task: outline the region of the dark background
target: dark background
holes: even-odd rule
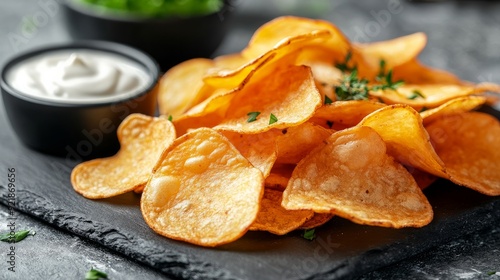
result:
[[[291,0],[233,0],[234,9],[223,15],[231,24],[230,32],[214,56],[240,51],[247,43],[255,29],[276,16],[288,14],[327,19],[337,25],[350,39],[363,42],[383,40],[421,31],[428,35],[428,44],[420,56],[424,63],[456,73],[461,78],[475,82],[491,82],[500,83],[500,3],[492,1],[429,1],[421,2],[399,1],[339,1],[315,0],[311,1]],[[18,255],[17,272],[13,274],[7,271],[4,257],[0,258],[0,279],[84,279],[84,275],[92,266],[107,272],[111,279],[159,279],[166,278],[146,267],[131,261],[100,246],[69,233],[59,230],[19,212],[17,224],[35,230],[37,234],[18,244]],[[491,227],[449,242],[409,259],[365,275],[362,279],[500,279],[500,274],[489,276],[489,272],[500,271],[500,225],[491,225]],[[71,37],[63,25],[60,9],[51,14],[43,8],[52,0],[0,0],[0,66],[14,53],[45,44],[70,41]],[[41,12],[46,14],[46,22],[30,31],[30,37],[20,41],[16,39],[29,19]],[[8,214],[6,206],[0,206],[0,232],[4,232]],[[0,251],[3,256],[7,250],[7,243],[1,243]],[[397,13],[388,12],[390,5],[395,5]],[[3,171],[8,166],[0,166]]]

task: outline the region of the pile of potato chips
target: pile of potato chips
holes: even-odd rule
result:
[[[81,163],[72,171],[71,180],[76,191],[89,198],[104,198],[130,191],[142,192],[141,209],[146,222],[155,232],[170,238],[204,246],[216,246],[234,241],[250,230],[260,230],[282,235],[297,229],[310,229],[324,224],[335,215],[360,224],[397,228],[426,226],[433,219],[433,210],[422,191],[439,176],[487,195],[500,195],[500,122],[491,115],[471,111],[490,100],[484,92],[498,89],[497,85],[485,84],[476,85],[461,80],[449,73],[422,65],[416,58],[426,45],[426,35],[418,33],[386,41],[367,44],[351,43],[334,25],[325,21],[294,17],[280,17],[264,25],[255,32],[247,47],[240,52],[211,59],[192,59],[170,69],[160,81],[159,104],[161,116],[157,118],[132,114],[120,126],[118,134],[122,149],[116,156]]]

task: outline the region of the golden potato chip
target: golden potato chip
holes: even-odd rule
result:
[[[436,120],[426,127],[438,154],[444,162],[451,181],[487,195],[495,196],[500,194],[500,175],[498,162],[500,162],[500,122],[496,119],[488,114],[477,112],[467,112],[467,113],[445,116]]]
[[[329,35],[327,40],[320,45],[324,47],[328,48],[332,51],[336,51],[345,55],[350,47],[350,43],[340,30],[334,25],[328,21],[303,18],[290,16],[284,16],[275,19],[261,26],[254,34],[250,40],[247,47],[241,52],[243,56],[250,58],[254,58],[259,56],[287,40],[294,37],[299,37],[305,34],[316,34],[324,31],[328,31]]]
[[[375,75],[379,72],[381,60],[383,60],[385,64],[385,69],[392,69],[397,66],[401,65],[417,57],[426,45],[427,39],[426,35],[421,32],[396,38],[391,40],[368,43],[365,44],[353,43],[353,58],[356,59],[356,53],[361,56],[362,61],[357,60],[358,68],[363,68],[360,73],[363,78],[373,79]],[[372,73],[368,77],[365,73]]]
[[[72,170],[71,177],[71,182],[75,191],[88,198],[97,199],[102,198],[106,198],[118,195],[138,189],[146,183],[156,162],[164,149],[171,145],[176,136],[172,123],[165,118],[156,118],[139,114],[131,114],[120,125],[117,132],[118,137],[121,147],[118,153],[111,157],[87,161],[78,165]]]
[[[388,104],[406,104],[418,110],[429,108],[433,108],[443,104],[452,99],[469,95],[474,94],[474,87],[469,86],[446,84],[439,84],[419,85],[405,84],[392,91],[391,89],[385,90],[371,91],[370,95],[381,99]]]
[[[443,70],[433,68],[423,65],[416,59],[416,58],[408,62],[393,68],[393,81],[403,80],[407,84],[446,84],[465,85],[469,85],[469,83],[461,81],[458,77],[453,74]]]
[[[317,108],[321,106],[321,97],[314,83],[310,68],[306,66],[290,66],[284,69],[277,70],[272,77],[254,75],[250,80],[246,86],[239,91],[235,92],[225,115],[224,120],[215,128],[248,134],[263,132],[275,128],[281,129],[303,123],[313,115]]]
[[[432,220],[433,214],[431,206],[414,180],[405,168],[386,153],[386,146],[381,137],[372,129],[368,127],[355,127],[332,134],[325,142],[324,146],[313,151],[297,165],[293,172],[288,185],[283,194],[282,206],[289,210],[309,209],[319,213],[331,213],[351,220],[357,223],[363,224],[398,228],[405,227],[420,227],[426,225]]]
[[[330,213],[314,213],[313,217],[300,226],[298,229],[310,229],[318,227],[326,223],[334,217],[334,215]]]
[[[261,207],[256,219],[250,227],[250,230],[257,231],[257,230],[270,232],[279,235],[284,235],[300,227],[305,222],[313,217],[314,212],[309,210],[286,210],[281,205],[282,197],[282,193],[283,192],[271,189],[265,189],[261,203]]]
[[[418,169],[413,168],[409,168],[409,171],[419,187],[423,190],[430,186],[433,183],[439,178],[436,176],[420,170]]]
[[[353,100],[349,101],[339,101],[323,106],[316,111],[310,121],[328,128],[332,128],[339,130],[357,125],[362,119],[371,113],[386,106],[385,104],[367,100]]]
[[[420,113],[423,120],[423,124],[426,125],[430,123],[436,119],[446,115],[450,115],[455,114],[466,112],[473,110],[480,106],[486,102],[486,98],[482,96],[467,96],[453,99],[445,103],[438,107],[424,111]]]
[[[169,149],[165,150],[154,169],[153,173],[144,190],[141,201],[141,209],[146,222],[156,233],[170,238],[204,246],[215,246],[225,244],[237,239],[245,233],[256,218],[259,211],[259,206],[263,193],[264,178],[259,170],[251,165],[226,138],[216,131],[206,128],[200,128],[176,139]]]
[[[167,116],[171,115],[175,118],[185,112],[199,100],[199,96],[202,89],[205,85],[202,79],[210,68],[214,66],[213,60],[201,58],[196,58],[181,63],[169,69],[159,82],[158,104],[160,113]]]
[[[287,164],[275,164],[272,168],[270,173],[265,179],[265,187],[273,189],[282,191],[285,190],[294,168],[295,168],[295,165]]]
[[[223,67],[229,67],[226,63],[231,64],[236,62],[225,62],[224,66],[214,68],[204,77],[203,82],[214,87],[233,88],[238,86],[243,83],[248,76],[253,72],[262,67],[274,59],[276,55],[276,51],[270,51],[269,53],[253,60],[247,62],[239,67],[235,69],[229,68],[220,68]],[[229,65],[232,67],[235,67],[233,65]]]
[[[238,150],[243,156],[249,160],[251,164],[262,172],[264,177],[268,176],[277,158],[276,143],[277,139],[282,133],[278,130],[271,130],[266,132],[255,134],[241,134],[229,131],[220,131]]]
[[[332,134],[333,131],[324,128],[318,125],[308,122],[307,122],[300,125],[283,129],[282,134],[277,139],[277,156],[276,163],[292,164],[296,164],[312,150],[316,147]]]
[[[387,145],[388,153],[397,160],[405,165],[417,168],[440,177],[446,178],[450,177],[446,173],[444,165],[432,146],[430,142],[429,136],[423,125],[419,113],[408,106],[402,105],[392,105],[378,110],[365,117],[359,124],[359,126],[368,126],[374,129],[382,138]]]

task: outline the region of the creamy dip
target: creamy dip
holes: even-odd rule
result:
[[[140,64],[123,56],[103,51],[84,49],[53,51],[35,56],[20,62],[9,69],[6,75],[6,81],[14,88],[25,95],[44,100],[55,101],[63,103],[93,103],[110,102],[128,98],[147,88],[151,84],[152,79]]]

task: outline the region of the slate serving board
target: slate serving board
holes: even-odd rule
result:
[[[236,242],[214,249],[204,248],[164,238],[155,234],[144,222],[139,207],[140,195],[130,193],[112,199],[88,200],[75,193],[71,186],[69,176],[75,162],[38,153],[21,145],[13,133],[3,117],[0,121],[0,169],[6,174],[0,180],[1,203],[5,204],[7,168],[16,168],[16,209],[41,219],[57,227],[89,239],[147,265],[172,277],[188,279],[313,279],[328,278],[349,279],[416,254],[448,240],[470,233],[500,221],[500,198],[488,197],[443,180],[438,181],[425,191],[435,211],[435,217],[431,225],[418,229],[390,229],[357,225],[341,218],[334,218],[326,225],[317,229],[317,238],[313,241],[304,240],[298,231],[281,237],[262,232],[250,232]],[[491,109],[490,113],[500,117],[500,113]],[[2,108],[0,114],[5,115]]]

